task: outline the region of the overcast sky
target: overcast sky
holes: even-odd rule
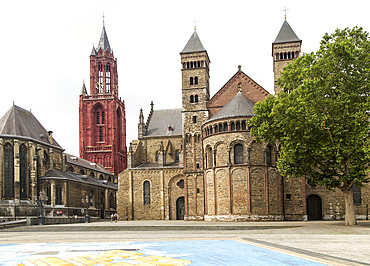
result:
[[[369,0],[335,1],[300,1],[296,0],[252,1],[243,0],[235,1],[198,0],[176,1],[147,0],[137,1],[105,1],[101,0],[71,1],[2,1],[0,15],[1,35],[0,48],[2,52],[0,66],[1,80],[0,117],[4,115],[13,103],[32,112],[47,131],[52,131],[57,142],[69,153],[79,156],[78,113],[79,96],[84,79],[89,92],[89,57],[93,44],[97,45],[103,26],[103,11],[105,16],[105,26],[111,47],[118,62],[119,94],[125,102],[127,127],[127,146],[131,140],[137,139],[137,128],[140,107],[144,109],[145,121],[150,109],[150,102],[154,101],[154,109],[181,108],[181,68],[179,52],[183,49],[193,32],[195,20],[198,34],[211,60],[210,73],[211,97],[238,71],[238,65],[242,65],[242,71],[268,91],[273,94],[273,82],[272,45],[284,21],[283,8],[287,8],[287,20],[297,35],[302,41],[302,52],[310,52],[318,49],[320,40],[325,33],[332,33],[338,28],[360,26],[370,32]]]

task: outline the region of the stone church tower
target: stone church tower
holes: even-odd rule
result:
[[[118,97],[118,84],[117,61],[114,57],[113,51],[110,46],[104,24],[97,48],[93,47],[90,57],[90,94],[88,94],[84,83],[80,94],[79,109],[79,124],[80,146],[80,157],[89,161],[101,164],[103,167],[117,175],[127,167],[126,142],[126,125],[124,101]]]
[[[302,40],[299,39],[287,21],[288,20],[284,20],[284,22],[275,40],[272,44],[272,51],[274,70],[274,87],[275,95],[282,89],[276,84],[281,72],[286,65],[290,62],[296,58],[300,56],[301,50]]]
[[[203,173],[204,169],[203,162],[201,126],[204,122],[208,120],[209,113],[206,104],[210,98],[209,83],[209,72],[210,60],[207,52],[204,48],[195,30],[181,53],[182,75],[182,106],[183,140],[183,157],[185,184],[188,197],[185,197],[185,216],[193,216],[204,215],[198,211],[204,209],[203,204],[204,200],[203,195]]]

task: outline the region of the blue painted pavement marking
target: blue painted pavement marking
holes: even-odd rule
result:
[[[97,262],[104,260],[108,261],[113,265],[122,261],[135,265],[139,265],[147,260],[170,263],[177,260],[176,265],[276,265],[306,265],[311,266],[324,264],[317,263],[289,255],[251,245],[241,242],[230,240],[197,240],[195,241],[175,241],[127,242],[110,242],[46,243],[12,244],[0,245],[0,265],[32,265],[46,265],[42,263],[54,261],[52,265],[62,265],[68,262],[72,265],[79,265],[84,264],[82,260],[88,261],[90,265],[104,265]],[[79,261],[80,263],[73,264],[74,261]]]

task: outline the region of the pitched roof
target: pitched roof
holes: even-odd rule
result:
[[[103,51],[106,51],[107,49],[111,52],[112,52],[105,29],[104,25],[103,28],[96,51],[99,51],[101,47]]]
[[[15,105],[14,104],[0,120],[0,136],[3,135],[23,137],[29,138],[47,144],[55,146],[61,149],[63,148],[53,139],[53,144],[49,142],[48,133],[45,129],[31,112],[24,109]]]
[[[281,43],[292,42],[296,42],[301,41],[297,36],[287,21],[288,20],[285,20],[274,42],[272,43]]]
[[[104,168],[104,167],[97,163],[94,163],[84,159],[78,157],[67,153],[65,153],[67,163],[80,166],[85,168],[100,172],[113,176],[114,174]]]
[[[85,87],[85,82],[83,82],[82,90],[81,91],[80,95],[87,94],[86,85]]]
[[[151,118],[148,124],[147,130],[145,136],[165,136],[178,135],[182,135],[182,109],[168,109],[164,110],[153,110]],[[171,127],[171,130],[168,128]]]
[[[45,176],[40,178],[42,180],[48,180],[52,179],[57,180],[55,179],[62,180],[67,180],[81,183],[85,183],[102,187],[114,189],[118,190],[118,185],[114,183],[110,182],[106,182],[105,180],[100,180],[96,178],[85,175],[79,175],[74,173],[66,172],[59,170],[48,170],[45,174]]]
[[[196,31],[194,31],[194,32],[187,43],[183,50],[179,53],[186,53],[199,52],[206,51],[203,46],[198,36]]]
[[[222,118],[238,116],[254,116],[253,111],[254,105],[255,103],[249,99],[240,91],[224,106],[209,120],[206,122]]]

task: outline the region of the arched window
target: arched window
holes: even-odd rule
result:
[[[4,198],[7,199],[13,199],[14,195],[14,158],[13,147],[10,143],[6,143],[4,147],[4,163],[5,167],[4,172]]]
[[[115,202],[114,198],[113,193],[110,193],[109,198],[109,207],[111,208],[115,208]]]
[[[236,130],[240,130],[240,123],[239,120],[236,124]]]
[[[102,123],[104,126],[105,122],[105,113],[106,112],[102,111]]]
[[[194,84],[198,84],[198,77],[195,77],[194,80]]]
[[[82,168],[79,172],[80,175],[85,175],[85,172]]]
[[[196,104],[198,101],[198,95],[195,95],[194,100]]]
[[[144,205],[150,205],[150,183],[149,181],[145,181],[143,185],[143,193],[144,201]]]
[[[104,178],[102,174],[99,175],[99,180],[104,180]]]
[[[190,85],[193,85],[194,81],[193,77],[190,77]]]
[[[266,165],[271,165],[272,163],[272,157],[271,148],[272,147],[268,146],[266,148]]]
[[[110,74],[110,65],[111,64],[107,63],[106,68],[106,93],[110,93],[111,89]]]
[[[175,157],[175,162],[179,162],[179,154],[180,156],[179,150],[176,150]]]
[[[100,114],[98,111],[96,114],[96,124],[99,125],[100,123]]]
[[[235,144],[234,147],[234,164],[242,164],[243,162],[243,145],[241,144]]]
[[[67,169],[67,172],[69,172],[73,173],[74,171],[73,167],[71,166],[70,165]]]
[[[20,169],[20,198],[22,199],[26,199],[28,196],[28,187],[27,183],[28,177],[27,172],[27,149],[25,145],[23,143],[20,147],[19,151]]]
[[[194,96],[192,95],[190,95],[190,103],[194,103]]]
[[[231,130],[234,131],[235,129],[235,123],[233,121],[231,124]]]
[[[98,66],[98,93],[103,93],[103,67],[101,63],[99,61]]]
[[[46,194],[47,198],[46,205],[51,205],[51,186],[49,183],[46,188]]]
[[[63,204],[62,197],[62,189],[60,185],[58,185],[57,184],[56,189],[55,204],[57,205],[61,205]]]
[[[48,170],[50,167],[50,160],[47,152],[44,150],[44,156],[43,161],[45,169]]]
[[[189,68],[189,62],[187,62],[187,68]]]
[[[212,148],[209,148],[208,153],[208,167],[213,167],[213,152]]]

